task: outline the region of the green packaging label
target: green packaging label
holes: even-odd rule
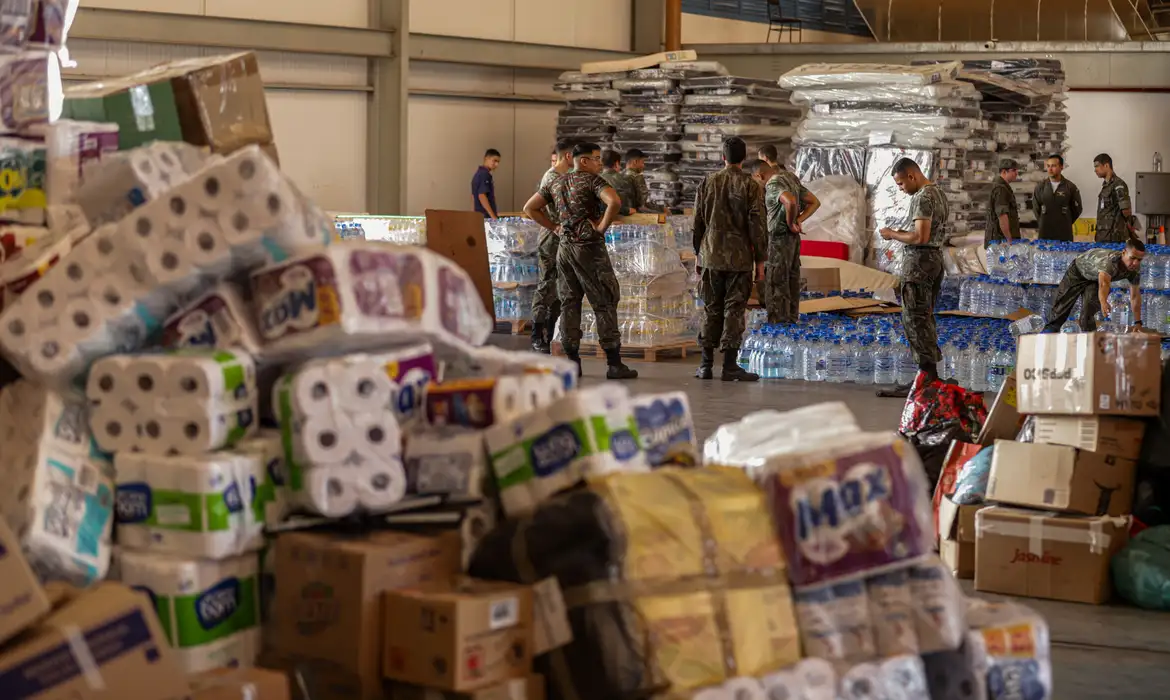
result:
[[[178,596],[163,596],[146,587],[136,587],[150,595],[165,633],[172,646],[181,649],[188,649],[211,643],[235,634],[257,627],[259,623],[259,590],[256,576],[225,578],[206,590],[195,594]]]

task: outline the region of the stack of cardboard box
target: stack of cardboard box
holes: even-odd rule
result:
[[[985,500],[994,505],[978,509],[949,508],[955,514],[949,534],[962,546],[964,537],[973,542],[975,589],[980,591],[1099,604],[1111,597],[1109,558],[1127,542],[1136,468],[1145,428],[1144,418],[1159,414],[1161,377],[1160,338],[1142,333],[1120,335],[1096,333],[1022,336],[1020,340],[1015,401],[1019,415],[1030,417],[1031,443],[997,438]],[[1005,410],[997,419],[994,405],[988,428],[1011,421]],[[999,397],[1009,403],[1013,396]]]

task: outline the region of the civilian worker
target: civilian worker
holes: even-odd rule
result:
[[[1078,256],[1068,268],[1057,290],[1044,332],[1051,333],[1059,332],[1071,314],[1078,298],[1082,301],[1079,325],[1082,332],[1094,332],[1097,326],[1096,316],[1099,311],[1107,319],[1112,310],[1108,300],[1112,281],[1126,279],[1130,285],[1130,305],[1135,324],[1141,326],[1141,314],[1140,264],[1145,255],[1145,245],[1137,239],[1129,239],[1123,251],[1095,249]]]
[[[1047,240],[1074,241],[1074,223],[1081,216],[1083,209],[1081,196],[1077,187],[1074,183],[1063,176],[1064,160],[1061,154],[1053,154],[1046,159],[1045,165],[1048,176],[1046,180],[1038,184],[1034,191],[1032,205],[1039,224],[1039,238]]]
[[[495,196],[493,172],[500,166],[501,154],[497,149],[488,149],[484,155],[483,162],[473,177],[471,183],[474,210],[486,217],[494,220],[498,218]]]
[[[621,337],[617,319],[617,304],[620,298],[620,287],[605,245],[605,234],[621,207],[620,197],[599,174],[601,170],[600,146],[592,143],[578,143],[573,150],[574,168],[533,195],[524,207],[525,214],[545,228],[553,230],[556,226],[543,211],[552,202],[560,223],[560,240],[557,255],[557,286],[562,309],[563,345],[566,356],[577,364],[580,376],[581,311],[583,297],[588,297],[596,319],[599,342],[607,357],[607,379],[634,379],[639,374],[621,362]]]
[[[542,228],[538,240],[538,260],[539,276],[532,304],[533,322],[531,337],[531,345],[534,350],[549,355],[556,325],[560,315],[560,304],[557,294],[557,271],[556,260],[560,235],[556,229]],[[554,146],[552,155],[553,165],[542,177],[538,187],[538,191],[548,188],[558,179],[572,168],[572,152],[575,142],[569,139],[560,139]],[[559,220],[554,203],[550,202],[546,207],[546,215],[555,225]]]
[[[997,241],[1004,240],[1010,242],[1020,238],[1019,214],[1017,201],[1010,185],[1018,179],[1018,164],[1012,159],[1003,159],[999,165],[999,175],[994,179],[986,213],[987,217],[985,232],[985,246]]]
[[[706,177],[697,191],[693,222],[694,246],[701,268],[700,294],[704,304],[702,331],[700,338],[702,358],[695,377],[707,380],[712,379],[716,343],[723,351],[722,381],[758,381],[758,375],[745,370],[736,363],[745,330],[745,312],[754,279],[762,279],[766,248],[766,239],[759,184],[741,169],[748,149],[742,138],[732,137],[725,140],[723,146],[724,169]]]

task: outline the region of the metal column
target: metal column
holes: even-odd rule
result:
[[[408,0],[370,0],[370,28],[391,32],[391,50],[388,56],[369,59],[370,83],[373,89],[368,108],[367,167],[367,207],[371,213],[396,214],[404,210],[406,203],[407,180],[409,47]]]

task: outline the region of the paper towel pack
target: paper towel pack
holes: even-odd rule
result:
[[[466,429],[448,428],[449,429],[413,432],[405,436],[403,457],[408,483],[408,492],[423,495],[436,494],[472,497],[478,498],[484,494],[483,481],[489,472],[483,431]]]
[[[221,451],[196,456],[166,456],[124,452],[116,454],[118,544],[122,547],[153,553],[218,560],[257,550],[263,545],[262,533],[271,493],[265,492],[266,466],[258,454]]]
[[[0,350],[24,374],[64,390],[77,390],[77,381],[94,360],[107,355],[140,349],[173,311],[224,278],[308,247],[318,247],[327,242],[318,230],[309,231],[309,207],[259,148],[251,145],[222,160],[214,160],[184,183],[120,219],[114,228],[86,236],[64,260],[36,283],[34,293],[27,293],[0,315]]]
[[[648,461],[653,468],[669,464],[680,466],[697,466],[700,462],[693,417],[687,395],[681,392],[635,395],[632,400],[635,419]]]
[[[119,577],[124,584],[148,593],[159,613],[173,650],[185,672],[191,674],[227,667],[251,667],[260,653],[260,577],[258,556],[254,553],[218,561],[173,557],[121,549],[118,555]]]
[[[354,351],[426,339],[448,352],[464,352],[483,343],[495,327],[468,274],[448,259],[427,249],[378,242],[343,241],[324,250],[307,253],[254,272],[251,277],[252,296],[258,316],[259,332],[265,344],[265,352],[284,360],[312,356],[321,345],[328,345]]]
[[[99,445],[109,452],[140,451],[155,454],[198,454],[232,446],[255,431],[257,404],[256,369],[251,356],[241,350],[181,350],[162,354],[109,356],[96,362],[89,374],[86,393],[92,405],[90,417],[92,430]]]
[[[504,375],[551,374],[561,381],[564,392],[572,391],[578,387],[578,369],[576,364],[564,358],[528,351],[505,350],[495,346],[485,345],[454,357],[445,365],[445,379],[466,379],[492,377]]]
[[[193,348],[212,348],[227,349],[239,347],[260,360],[261,345],[251,310],[244,302],[238,290],[228,282],[222,282],[168,318],[163,327],[162,346],[168,349]]]
[[[19,380],[0,391],[0,440],[4,445],[0,457],[0,475],[4,475],[4,487],[0,492],[0,511],[19,538],[31,563],[42,578],[86,586],[104,578],[109,566],[114,497],[113,471],[106,456],[97,451],[87,427],[84,402],[71,401],[26,380]]]
[[[485,434],[490,461],[504,509],[510,518],[530,513],[543,501],[557,492],[573,486],[588,476],[624,471],[645,471],[649,469],[639,438],[628,391],[623,386],[603,385],[574,392],[544,408],[488,429]]]

